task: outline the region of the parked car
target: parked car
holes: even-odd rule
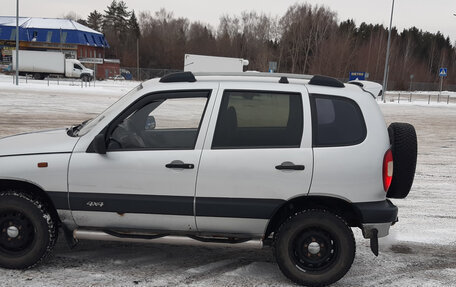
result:
[[[122,76],[123,76],[125,80],[132,80],[133,78],[131,73],[129,73],[131,72],[125,69],[120,69],[120,72]]]
[[[122,81],[126,79],[121,75],[116,75],[112,77],[109,78],[116,81],[120,81],[118,80]]]
[[[32,267],[49,254],[55,244],[60,227],[71,245],[82,239],[126,241],[218,244],[272,246],[278,264],[283,274],[296,283],[311,286],[321,286],[333,283],[343,277],[350,268],[355,256],[355,241],[351,227],[360,228],[365,238],[370,239],[371,250],[378,256],[378,238],[387,236],[390,228],[397,220],[398,208],[387,198],[406,198],[411,188],[415,172],[417,145],[414,127],[404,123],[394,123],[387,128],[381,112],[374,99],[356,85],[347,85],[329,77],[280,74],[248,73],[217,75],[183,72],[144,82],[95,118],[69,128],[7,137],[0,140],[0,267],[20,269]]]

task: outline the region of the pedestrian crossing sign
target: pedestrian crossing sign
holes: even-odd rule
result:
[[[447,68],[440,68],[439,72],[439,76],[442,77],[446,77],[447,75]]]

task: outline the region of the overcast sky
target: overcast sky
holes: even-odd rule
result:
[[[176,17],[183,17],[217,26],[219,17],[225,14],[238,15],[243,11],[255,11],[265,13],[272,16],[283,16],[290,4],[307,2],[313,4],[325,5],[337,13],[339,22],[349,18],[354,19],[357,26],[362,22],[389,25],[389,20],[392,0],[310,0],[306,1],[286,0],[162,0],[125,0],[129,9],[133,9],[137,12],[142,11],[154,12],[162,8],[173,12]],[[445,36],[450,36],[452,42],[456,41],[456,16],[452,15],[456,12],[456,0],[395,0],[395,6],[393,24],[400,30],[414,26],[429,32],[441,31]],[[20,15],[30,17],[61,17],[71,11],[84,18],[93,10],[103,11],[113,0],[20,0]],[[15,0],[1,0],[0,15],[4,16],[15,15]]]

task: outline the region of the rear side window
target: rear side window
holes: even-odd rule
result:
[[[316,147],[343,146],[359,144],[366,138],[366,128],[364,119],[361,111],[356,102],[350,99],[341,97],[311,94],[313,127],[313,145]]]
[[[212,145],[212,149],[247,148],[276,148],[299,147],[300,145],[303,129],[303,116],[301,95],[296,93],[285,93],[254,91],[225,91],[222,100]]]

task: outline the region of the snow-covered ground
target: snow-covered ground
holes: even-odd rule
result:
[[[400,103],[388,101],[380,105],[387,122],[399,121],[412,123],[417,130],[419,145],[418,163],[415,181],[410,195],[405,200],[393,200],[399,208],[399,222],[392,227],[390,236],[380,241],[380,255],[376,258],[370,251],[368,241],[363,238],[359,230],[354,230],[357,242],[357,253],[354,264],[346,276],[333,286],[456,286],[456,101],[427,104],[425,95],[422,100],[409,103],[405,101]],[[0,286],[294,286],[283,276],[275,263],[271,249],[253,250],[227,248],[132,244],[84,241],[71,251],[61,236],[53,256],[48,262],[28,271],[0,270]],[[47,85],[46,81],[39,81],[14,87],[10,77],[0,76],[0,137],[27,131],[66,126],[92,117],[103,110],[137,83],[97,82],[95,87],[85,87],[66,85]]]

